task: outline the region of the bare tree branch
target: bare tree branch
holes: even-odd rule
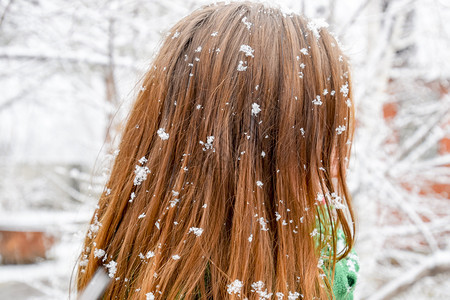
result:
[[[15,0],[10,0],[3,11],[3,12],[0,18],[0,29],[1,29],[3,22],[9,10],[11,5],[14,1]]]
[[[418,266],[404,272],[404,276],[397,277],[397,279],[390,282],[386,285],[380,289],[373,295],[366,300],[376,300],[389,299],[403,291],[415,283],[427,276],[432,276],[444,272],[450,272],[450,252],[436,252],[431,256],[424,259]]]

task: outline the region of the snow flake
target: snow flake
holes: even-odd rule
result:
[[[134,185],[140,185],[141,183],[147,179],[147,174],[151,172],[146,166],[140,166],[136,165],[135,168],[135,172]]]
[[[199,46],[196,48],[197,49],[193,51],[195,52],[201,52],[202,48],[202,46]]]
[[[241,22],[245,24],[248,30],[250,30],[250,29],[253,24],[251,22],[247,21],[247,17],[243,17],[245,18],[242,18]]]
[[[299,297],[303,297],[303,295],[297,292],[293,292],[293,293],[290,291],[289,290],[288,300],[295,300],[299,298]]]
[[[304,128],[300,128],[301,135],[304,137],[305,137],[305,132]]]
[[[262,187],[263,185],[263,183],[262,182],[258,180],[256,183],[256,184],[258,187]]]
[[[312,32],[316,38],[316,39],[320,38],[320,34],[319,32],[321,28],[325,28],[329,27],[329,24],[323,19],[313,19],[315,20],[311,20],[307,25],[307,28],[312,31]]]
[[[318,268],[322,268],[323,264],[324,263],[322,258],[321,257],[318,261],[318,265],[317,266]]]
[[[328,94],[328,90],[326,88],[325,90],[324,88],[323,93],[324,96]]]
[[[299,78],[303,78],[304,77],[304,73],[302,71],[298,72],[298,74]]]
[[[251,242],[252,242],[253,238],[253,234],[250,234],[249,238],[248,236],[248,241]]]
[[[313,104],[318,105],[322,105],[323,103],[321,100],[321,99],[320,95],[315,96],[317,97],[312,101]]]
[[[301,50],[300,48],[300,52],[304,55],[308,55],[309,54],[307,49],[306,48],[302,48]]]
[[[175,260],[179,260],[180,258],[181,257],[177,254],[173,255],[172,254],[172,259]]]
[[[206,151],[208,149],[213,149],[213,151],[214,153],[215,151],[212,146],[212,144],[214,140],[214,136],[207,136],[207,140],[206,143],[202,141],[199,141],[200,145],[201,144],[205,146],[201,149],[204,151]]]
[[[337,209],[344,209],[345,207],[345,206],[342,202],[342,198],[338,195],[335,193],[328,194],[327,192],[326,196],[329,201],[330,201],[331,205],[332,205]]]
[[[136,196],[135,192],[132,192],[130,195],[130,199],[128,200],[130,203],[134,201],[132,200],[134,200]]]
[[[352,105],[350,98],[349,100],[348,98],[345,102],[348,107],[351,107]]]
[[[163,128],[159,128],[157,131],[158,136],[163,140],[167,140],[169,138],[169,134],[165,132],[165,129]]]
[[[306,66],[304,63],[301,63],[300,66],[303,70]]]
[[[313,237],[319,234],[317,228],[315,228],[310,234],[311,237]]]
[[[277,222],[280,218],[281,220],[281,215],[277,212],[275,212],[276,220]]]
[[[148,160],[144,157],[146,156],[142,157],[141,160],[140,158],[138,162],[141,164],[145,164]]]
[[[266,155],[266,154],[263,150],[261,153],[262,158],[263,157],[267,156]]]
[[[105,251],[102,249],[94,249],[94,257],[97,258],[101,258],[105,255]]]
[[[271,295],[272,297],[273,293],[268,293],[267,288],[264,291],[264,282],[260,281],[256,281],[258,282],[253,282],[251,285],[252,289],[251,291],[256,293],[258,294],[260,298],[258,299],[271,299]]]
[[[146,300],[154,300],[155,298],[154,294],[152,292],[148,292],[150,293],[145,294],[146,298]]]
[[[348,95],[349,90],[348,86],[348,82],[346,82],[344,86],[343,84],[340,89],[340,92],[343,93],[344,97],[347,97]]]
[[[237,68],[238,71],[245,71],[248,67],[249,66],[245,66],[243,65],[247,63],[248,62],[239,61],[239,64]]]
[[[282,300],[284,298],[284,294],[281,292],[277,292],[276,295],[278,300]]]
[[[143,213],[142,214],[138,216],[138,219],[144,218],[146,215],[147,214]]]
[[[258,221],[260,224],[262,228],[261,229],[261,230],[266,231],[270,230],[267,227],[267,223],[269,222],[262,217],[261,216],[258,220]]]
[[[253,103],[252,106],[252,110],[251,114],[256,116],[261,110],[260,107],[260,105],[256,103]]]
[[[326,204],[326,202],[323,194],[321,193],[317,193],[316,199],[315,199],[317,203],[322,204],[322,205]]]
[[[243,282],[237,279],[231,283],[227,285],[227,292],[230,294],[236,294],[240,295],[242,287],[243,287]]]
[[[79,265],[81,267],[86,267],[88,265],[89,259],[88,259],[86,254],[84,254],[83,257],[84,258],[80,260]]]
[[[343,133],[346,129],[346,126],[344,125],[339,125],[336,129],[337,134],[339,135]]]
[[[199,236],[203,233],[203,229],[202,228],[192,227],[189,229],[189,233],[192,232],[198,237]]]
[[[330,93],[331,96],[334,96],[335,94],[335,90],[332,90]]]
[[[253,52],[255,51],[248,45],[246,45],[244,44],[240,46],[240,51],[244,52],[245,54],[245,56],[249,56],[254,57]]]
[[[105,266],[108,270],[108,276],[112,279],[117,271],[117,262],[116,262],[112,260],[107,264]]]
[[[160,219],[159,219],[155,222],[155,226],[159,229],[160,229],[160,222],[159,224]]]
[[[181,200],[177,198],[173,199],[169,201],[171,207],[173,207]]]
[[[177,31],[173,34],[172,39],[174,39],[180,36],[180,32]]]
[[[99,229],[102,225],[102,223],[98,221],[98,217],[97,213],[95,213],[94,218],[94,222],[89,226],[88,237],[91,238],[92,238],[92,234],[93,234],[97,233]]]
[[[210,35],[214,37],[218,35],[218,32],[216,31],[212,33],[212,34]]]

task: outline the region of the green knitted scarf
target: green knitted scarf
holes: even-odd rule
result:
[[[355,289],[356,285],[357,277],[359,270],[359,260],[357,255],[354,249],[352,249],[349,255],[343,259],[337,262],[335,268],[335,275],[334,279],[333,292],[337,300],[353,300],[353,293]],[[338,231],[338,245],[342,245],[345,241],[345,235],[342,231]]]

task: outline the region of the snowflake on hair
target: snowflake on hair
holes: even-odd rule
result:
[[[344,125],[339,125],[336,129],[337,134],[339,135],[343,133],[346,129],[346,126]]]
[[[215,152],[215,148],[212,147],[212,144],[214,140],[214,136],[207,136],[207,140],[206,143],[202,141],[199,141],[200,144],[204,146],[202,149],[204,151],[206,151],[208,149],[212,149],[214,153]]]
[[[315,105],[322,105],[323,103],[321,100],[320,94],[319,96],[318,94],[315,99],[312,100],[312,103]]]
[[[189,229],[189,233],[192,232],[198,237],[199,236],[203,233],[203,229],[202,228],[192,227]]]
[[[240,51],[244,52],[245,54],[245,56],[249,56],[254,57],[253,52],[255,51],[248,45],[246,45],[244,44],[240,46]]]
[[[253,103],[252,106],[252,112],[251,114],[256,116],[261,110],[260,107],[260,105],[256,103]]]
[[[247,25],[246,26],[249,31],[250,29],[253,24],[251,22],[247,21],[247,17],[243,17],[245,18],[242,18],[241,22],[245,24],[243,25]]]
[[[313,19],[315,20],[311,20],[307,25],[307,28],[311,31],[316,38],[317,39],[321,38],[320,37],[320,32],[321,28],[325,28],[329,27],[329,24],[323,19]]]
[[[144,181],[147,179],[147,174],[151,172],[147,166],[142,166],[136,165],[135,168],[135,172],[134,185],[139,185]]]
[[[169,134],[165,132],[165,129],[163,128],[159,128],[157,131],[158,136],[163,140],[167,140],[169,138]]]
[[[340,92],[345,96],[343,97],[347,97],[349,92],[349,88],[348,83],[347,81],[345,84],[340,87]]]
[[[227,290],[228,294],[238,294],[240,297],[242,286],[243,288],[243,282],[237,279],[231,283],[227,285]]]
[[[245,61],[246,62],[242,61],[239,61],[238,68],[237,66],[237,71],[245,71],[248,67],[249,66],[245,66],[243,65],[248,63]]]
[[[273,293],[268,293],[267,287],[264,291],[264,282],[260,281],[256,281],[258,282],[253,282],[251,285],[252,289],[251,292],[254,292],[258,294],[260,298],[258,299],[271,299],[271,295],[272,297]]]

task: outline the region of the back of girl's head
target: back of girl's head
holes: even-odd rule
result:
[[[237,3],[208,5],[185,17],[172,28],[145,77],[123,133],[118,155],[88,232],[78,274],[78,290],[84,289],[98,267],[105,266],[113,279],[106,292],[106,298],[141,299],[154,295],[156,299],[254,299],[267,295],[307,299],[331,297],[330,280],[325,276],[339,258],[347,254],[353,244],[354,228],[352,208],[345,180],[345,173],[353,130],[353,114],[350,76],[346,57],[341,52],[336,41],[324,28],[296,14],[286,14],[277,9],[254,3]],[[339,254],[336,248],[336,231],[339,226],[347,237],[347,247]]]

